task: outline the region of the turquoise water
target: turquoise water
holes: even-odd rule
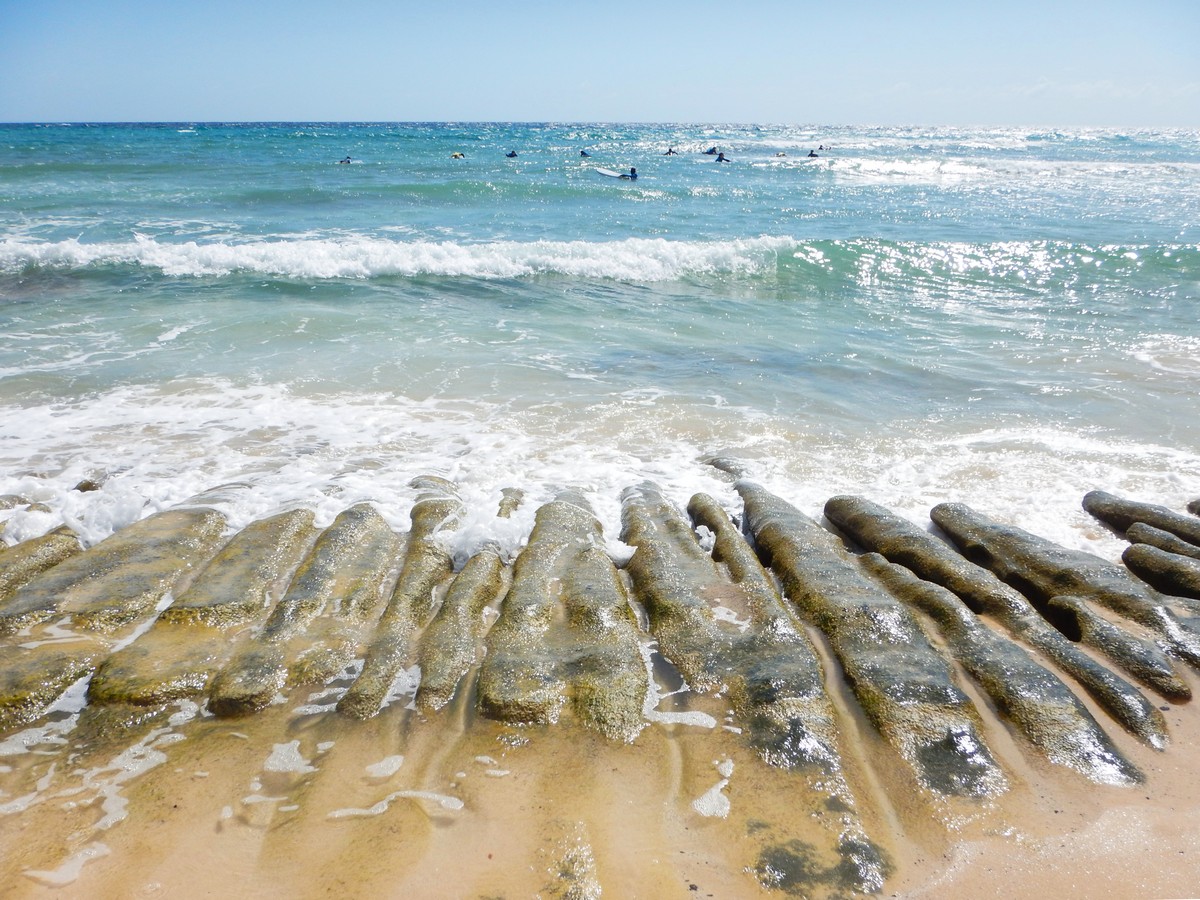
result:
[[[299,501],[326,518],[365,496],[402,528],[415,475],[430,471],[456,479],[479,519],[460,536],[463,551],[489,534],[518,547],[529,516],[502,525],[491,520],[500,487],[523,487],[534,504],[565,485],[584,489],[605,521],[615,554],[620,489],[651,476],[682,502],[697,488],[737,505],[726,481],[702,459],[727,454],[812,514],[835,492],[859,491],[923,522],[932,503],[959,499],[1068,543],[1112,553],[1116,546],[1077,507],[1083,492],[1098,487],[1176,506],[1200,492],[1200,133],[687,125],[311,124],[0,126],[0,491],[40,500],[52,511],[8,511],[7,541],[69,521],[91,538],[215,483],[244,482],[233,513],[244,520]],[[94,474],[106,478],[102,490],[81,495],[71,487]],[[634,182],[600,176],[597,171],[638,169]],[[723,164],[701,151],[715,146],[732,160]]]

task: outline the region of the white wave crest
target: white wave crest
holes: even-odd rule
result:
[[[169,276],[218,276],[244,272],[291,278],[352,278],[434,276],[490,278],[516,278],[544,274],[637,281],[668,281],[696,274],[758,272],[773,266],[778,251],[796,246],[794,238],[772,237],[706,242],[638,238],[610,241],[557,241],[466,243],[423,241],[398,241],[364,237],[340,239],[266,239],[242,243],[167,243],[137,234],[133,241],[86,243],[73,239],[52,243],[10,238],[0,242],[0,271],[19,271],[27,267],[80,268],[104,265],[130,265],[156,269]]]

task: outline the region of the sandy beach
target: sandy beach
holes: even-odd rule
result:
[[[12,897],[228,896],[317,897],[346,894],[398,897],[668,897],[839,896],[856,889],[843,844],[847,827],[861,828],[880,863],[879,895],[916,898],[969,896],[1188,897],[1200,877],[1200,789],[1191,776],[1200,726],[1190,704],[1160,702],[1171,743],[1157,751],[1125,732],[1068,676],[1062,676],[1140,776],[1134,783],[1103,783],[1039,755],[956,662],[955,677],[979,713],[979,733],[1003,774],[1003,786],[986,796],[955,796],[925,784],[919,770],[867,720],[825,634],[808,626],[836,721],[837,770],[782,766],[756,742],[760,728],[725,690],[692,692],[641,631],[651,685],[634,740],[605,738],[567,706],[554,724],[507,724],[480,716],[474,664],[449,704],[436,711],[415,705],[421,670],[407,664],[377,715],[361,720],[334,711],[362,668],[357,663],[324,686],[291,688],[256,715],[218,719],[191,698],[140,706],[109,702],[82,706],[78,689],[25,728],[11,728],[0,746],[0,882]],[[727,591],[713,609],[749,624],[751,609],[730,609]],[[206,626],[194,625],[178,639],[178,653]],[[55,640],[70,643],[69,631],[54,625]],[[9,654],[36,643],[16,637]],[[1179,667],[1189,688],[1197,678]]]
[[[344,894],[402,897],[729,897],[826,895],[818,860],[791,851],[828,839],[812,821],[805,786],[766,766],[729,731],[671,726],[651,729],[632,746],[614,745],[569,725],[539,729],[502,728],[482,720],[465,727],[461,708],[423,721],[409,710],[389,710],[370,723],[348,723],[331,714],[298,719],[275,708],[244,723],[201,721],[57,763],[32,766],[23,780],[37,780],[36,799],[5,797],[3,882],[10,897],[224,896],[247,892],[266,897],[320,897]],[[959,896],[1186,897],[1200,881],[1200,840],[1194,826],[1200,803],[1187,747],[1198,735],[1189,707],[1170,714],[1175,746],[1159,754],[1127,741],[1121,748],[1147,772],[1145,785],[1101,788],[1048,766],[1032,766],[994,721],[988,735],[1015,783],[1005,796],[965,807],[934,802],[896,776],[895,763],[866,730],[855,736],[870,830],[893,865],[882,896],[943,898]],[[701,815],[694,805],[724,779],[718,767],[732,761],[726,816]],[[30,805],[17,814],[9,808],[20,798]],[[794,868],[773,871],[782,859]]]

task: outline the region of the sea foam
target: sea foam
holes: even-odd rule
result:
[[[91,545],[124,525],[220,485],[233,485],[215,501],[236,528],[295,504],[313,508],[322,526],[354,502],[372,501],[396,530],[405,532],[416,493],[411,478],[429,472],[454,480],[467,508],[460,529],[442,536],[459,562],[491,542],[510,559],[524,546],[537,506],[567,487],[584,492],[602,522],[612,557],[621,559],[629,550],[620,543],[620,497],[624,489],[649,478],[682,506],[697,490],[712,494],[735,515],[741,507],[727,474],[703,462],[712,453],[740,459],[748,474],[818,519],[825,500],[838,493],[861,493],[928,527],[928,508],[941,501],[962,501],[1059,542],[1116,558],[1122,543],[1090,519],[1078,505],[1083,494],[1097,487],[1182,508],[1200,481],[1200,452],[1158,443],[1117,440],[1079,430],[1039,426],[936,430],[852,440],[789,428],[769,419],[749,420],[738,410],[704,409],[708,422],[702,434],[680,410],[664,417],[662,403],[643,406],[612,399],[594,404],[585,417],[568,408],[539,410],[537,418],[514,415],[502,404],[410,400],[384,394],[301,396],[283,384],[242,387],[217,379],[195,383],[189,394],[147,386],[123,387],[73,404],[71,430],[46,406],[29,410],[5,441],[0,493],[24,495],[48,508],[6,510],[5,542],[22,541],[66,521]],[[527,500],[510,520],[495,516],[503,488],[524,489]],[[95,470],[111,473],[98,491],[74,490],[82,475]],[[32,459],[40,466],[36,475],[24,469]]]
[[[132,241],[87,243],[72,239],[52,243],[10,238],[0,242],[0,271],[17,272],[32,267],[75,269],[117,265],[133,265],[155,270],[169,276],[218,276],[241,272],[302,279],[438,276],[495,279],[547,274],[642,281],[674,280],[690,274],[754,272],[773,265],[776,252],[795,245],[794,238],[766,237],[719,241],[671,241],[663,239],[632,238],[610,241],[549,241],[472,243],[386,240],[368,237],[333,239],[267,239],[238,243],[169,243],[138,234]]]

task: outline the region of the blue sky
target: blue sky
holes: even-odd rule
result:
[[[364,0],[216,0],[173,3],[168,0],[0,0],[0,121],[427,120],[752,122],[767,123],[1200,127],[1200,2],[1193,0],[950,2],[809,2],[677,0],[638,3]]]

